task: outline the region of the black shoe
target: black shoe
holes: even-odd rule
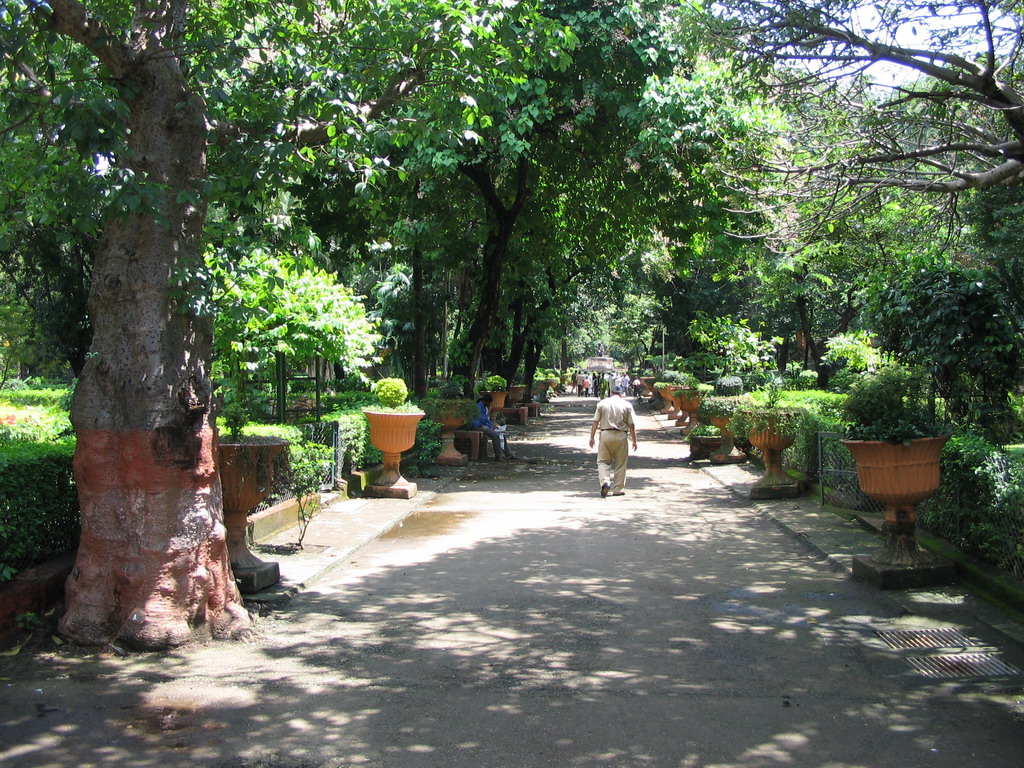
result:
[[[611,484],[606,481],[601,484],[600,494],[602,498],[606,498],[611,488]]]

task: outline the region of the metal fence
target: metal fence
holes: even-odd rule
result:
[[[343,477],[344,447],[341,441],[339,424],[335,421],[322,421],[298,425],[306,441],[331,447],[333,452],[333,461],[326,469],[320,485],[321,492],[337,487],[339,479]],[[274,472],[275,486],[269,496],[252,510],[250,514],[265,510],[291,497],[291,493],[288,489],[288,474],[286,466],[282,463]],[[287,462],[287,455],[282,455],[280,462]]]
[[[883,514],[885,505],[875,501],[866,496],[860,488],[857,476],[856,465],[852,454],[840,441],[844,438],[840,433],[828,432],[818,432],[818,443],[820,504],[875,514]]]
[[[935,495],[917,506],[919,525],[927,532],[944,539],[965,553],[1020,577],[1024,576],[1024,512],[1014,500],[1020,497],[1009,492],[1001,498],[999,493],[1007,490],[988,486],[966,489],[944,481]],[[879,515],[884,514],[885,506],[869,498],[861,491],[857,477],[856,464],[850,451],[841,443],[842,434],[821,431],[818,436],[820,503],[844,509]],[[1003,454],[998,454],[989,460],[1004,465],[987,468],[998,477],[1000,469],[1007,470],[1010,459]]]
[[[341,441],[339,425],[337,421],[321,421],[298,426],[308,442],[329,446],[333,449],[333,461],[331,465],[325,472],[321,487],[324,490],[335,488],[343,474],[343,467],[345,451]]]

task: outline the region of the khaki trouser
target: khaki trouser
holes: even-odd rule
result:
[[[598,447],[597,462],[599,477],[599,482],[603,484],[607,479],[611,484],[614,492],[623,491],[626,477],[626,468],[628,456],[628,433],[621,430],[602,430],[600,434],[600,439]]]

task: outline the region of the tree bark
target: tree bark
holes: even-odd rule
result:
[[[424,309],[423,284],[423,262],[422,253],[417,246],[412,252],[413,316],[414,331],[413,376],[414,392],[417,397],[422,398],[426,396],[428,389],[428,379],[426,367],[426,356],[427,322]]]
[[[513,202],[507,206],[502,201],[488,168],[485,164],[461,165],[459,170],[474,183],[494,217],[493,226],[483,247],[483,280],[478,284],[477,308],[468,331],[470,350],[469,359],[460,373],[471,379],[478,370],[484,347],[497,324],[499,310],[501,305],[501,278],[504,261],[519,215],[523,210],[529,197],[527,182],[528,161],[521,157],[516,170],[516,187]]]
[[[524,360],[525,373],[524,377],[528,383],[528,396],[532,399],[535,374],[538,367],[543,347],[542,339],[532,339],[527,343],[527,347]]]
[[[130,93],[129,146],[120,162],[134,173],[143,196],[136,212],[108,222],[96,253],[89,304],[94,330],[91,349],[73,400],[72,419],[77,437],[75,472],[82,512],[82,535],[77,559],[66,588],[66,612],[60,622],[61,634],[84,644],[122,643],[140,649],[164,649],[201,635],[236,636],[251,626],[232,576],[226,545],[209,372],[213,318],[197,316],[187,308],[176,275],[194,271],[201,263],[201,240],[206,205],[186,202],[179,192],[199,196],[206,163],[205,106],[199,96],[189,91],[175,57],[153,42],[155,31],[148,42],[164,54],[145,47],[135,58],[126,46],[106,63]],[[98,34],[93,46],[115,46],[114,38]],[[55,3],[56,13],[76,4]]]

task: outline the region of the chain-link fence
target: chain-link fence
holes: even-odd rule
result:
[[[832,432],[818,432],[818,443],[820,504],[875,514],[882,514],[886,506],[871,499],[864,494],[860,487],[853,455],[842,443],[843,435]]]
[[[333,461],[330,466],[325,468],[325,473],[321,487],[323,491],[337,487],[339,478],[343,476],[344,447],[341,442],[339,425],[337,421],[322,421],[299,425],[306,441],[331,447],[333,451]]]
[[[343,474],[344,447],[341,443],[339,426],[336,421],[323,421],[297,425],[307,442],[331,447],[333,459],[329,464],[325,462],[323,475],[319,490],[324,491],[335,488]],[[269,496],[252,510],[250,514],[265,510],[293,496],[290,487],[291,478],[287,465],[287,451],[277,461],[279,462],[274,471],[275,485]]]
[[[949,542],[962,551],[1019,577],[1024,576],[1024,510],[1021,503],[1020,476],[1012,471],[1011,460],[1005,453],[993,448],[980,463],[976,455],[970,463],[962,454],[958,454],[965,468],[951,479],[944,470],[941,486],[932,497],[917,505],[918,521],[922,529]],[[839,433],[819,432],[818,436],[819,458],[820,504],[878,515],[884,514],[885,505],[866,497],[860,488],[853,456],[841,442],[842,437]]]

